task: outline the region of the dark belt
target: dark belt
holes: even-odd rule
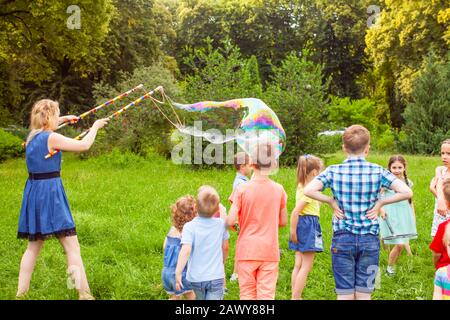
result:
[[[60,177],[60,173],[58,170],[58,172],[40,173],[29,173],[29,179],[32,180],[42,180],[55,178]]]

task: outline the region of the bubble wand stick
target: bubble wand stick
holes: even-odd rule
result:
[[[107,118],[112,119],[120,115],[127,110],[132,107],[137,105],[143,101],[144,100],[150,98],[155,92],[163,90],[162,89],[161,85],[155,89],[147,93],[131,103],[119,110],[115,112]],[[89,133],[90,129],[88,129],[73,139],[77,140],[81,140],[84,137]],[[45,156],[45,159],[48,159],[52,157],[61,151],[57,149],[50,153]]]

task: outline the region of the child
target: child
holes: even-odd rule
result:
[[[244,152],[238,152],[234,158],[234,165],[237,171],[235,179],[233,183],[233,193],[238,186],[249,181],[249,177],[251,173],[251,169],[249,156]],[[238,281],[237,261],[235,258],[234,264],[234,268],[232,276],[230,277],[230,281]],[[239,235],[239,226],[237,222],[233,226],[236,231],[237,235]]]
[[[436,188],[438,183],[439,179],[444,180],[450,177],[450,139],[447,139],[442,143],[441,148],[441,158],[444,166],[437,167],[435,176],[432,180],[430,186],[431,191],[435,197],[435,204],[434,215],[431,232],[431,236],[434,237],[438,228],[440,224],[450,219],[450,212],[447,208],[444,199],[439,199]]]
[[[333,209],[335,215],[333,219],[332,264],[338,300],[370,299],[375,286],[371,279],[375,279],[374,274],[378,271],[380,249],[378,215],[380,208],[387,204],[398,202],[412,197],[412,191],[403,181],[397,178],[390,172],[380,166],[366,161],[370,146],[370,133],[364,126],[354,125],[345,130],[343,137],[343,150],[349,156],[341,165],[332,165],[307,185],[304,191],[306,196],[319,201],[328,203]],[[389,198],[379,199],[381,187],[393,189],[397,193]],[[324,195],[320,192],[326,188],[331,188],[334,198]]]
[[[162,273],[163,286],[167,293],[171,296],[169,300],[180,300],[181,296],[183,296],[188,300],[194,300],[195,296],[189,283],[186,279],[186,268],[182,272],[182,282],[183,286],[182,290],[176,291],[175,275],[175,271],[181,246],[181,233],[185,224],[195,218],[197,211],[195,199],[191,196],[188,195],[177,200],[177,201],[171,208],[172,226],[164,242],[164,267]]]
[[[434,289],[433,300],[450,300],[450,265],[447,265],[438,269],[436,272],[434,284]],[[447,251],[447,255],[450,255],[450,225],[446,225],[443,241],[444,246]]]
[[[25,296],[29,289],[30,282],[37,258],[45,240],[53,236],[58,238],[65,251],[69,268],[79,294],[79,299],[93,299],[89,287],[80,253],[80,249],[75,226],[68,202],[60,176],[62,154],[58,153],[46,161],[45,156],[51,151],[57,149],[67,151],[86,151],[92,146],[98,130],[107,124],[108,119],[97,120],[87,135],[80,141],[68,138],[53,132],[62,121],[77,120],[75,116],[60,117],[59,103],[46,99],[36,102],[32,109],[31,116],[30,133],[26,142],[26,161],[29,177],[25,186],[18,227],[18,238],[29,239],[28,246],[21,260],[17,295],[18,299]]]
[[[248,155],[244,152],[239,152],[235,155],[234,160],[234,165],[237,171],[235,179],[233,183],[233,191],[241,184],[249,181],[249,177],[251,173],[252,169],[250,164],[250,160]]]
[[[415,212],[412,200],[405,200],[394,204],[386,205],[381,211],[382,219],[379,219],[381,237],[384,241],[385,244],[394,245],[394,246],[389,255],[388,265],[386,270],[389,275],[395,275],[395,265],[403,249],[404,249],[411,255],[409,244],[409,239],[417,239],[417,233],[415,221]],[[390,157],[388,165],[388,170],[394,174],[397,178],[403,180],[410,188],[414,184],[407,178],[406,165],[406,160],[400,155]],[[383,197],[389,197],[395,194],[391,189],[383,189]],[[385,237],[399,235],[402,237],[396,237],[392,239],[384,239]]]
[[[182,246],[178,259],[176,270],[176,291],[183,289],[182,272],[188,262],[188,266],[186,279],[190,282],[196,296],[196,300],[222,300],[224,293],[224,243],[229,237],[223,219],[211,217],[218,211],[220,199],[215,189],[209,186],[203,186],[199,190],[197,201],[198,216],[186,224],[183,229],[181,242]]]
[[[232,226],[238,217],[240,231],[236,246],[236,259],[238,263],[238,270],[240,294],[240,299],[245,300],[263,299],[268,300],[274,300],[278,273],[278,266],[280,257],[278,239],[278,228],[287,225],[286,193],[281,185],[272,181],[268,176],[271,170],[276,169],[276,164],[274,148],[271,144],[260,144],[250,157],[254,174],[250,181],[237,187],[229,199],[232,204],[227,221],[227,226]],[[262,160],[270,160],[269,162]]]
[[[305,196],[303,191],[305,186],[316,176],[321,172],[324,166],[322,160],[312,155],[299,156],[297,171],[297,181],[296,206],[291,215],[289,249],[295,250],[295,265],[292,274],[291,284],[292,290],[292,300],[300,300],[305,286],[308,275],[312,268],[314,262],[315,252],[323,252],[323,243],[321,227],[319,222],[320,212],[320,203]]]
[[[449,224],[450,226],[450,220],[448,220],[440,224],[435,235],[432,242],[429,246],[433,253],[433,262],[437,270],[438,269],[450,265],[450,260],[449,253],[447,249],[443,244],[444,234],[446,229]],[[446,202],[446,206],[450,209],[450,179],[446,179],[444,182],[440,180],[437,186],[438,191],[442,198],[444,198]]]

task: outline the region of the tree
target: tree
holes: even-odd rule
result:
[[[403,122],[401,115],[404,109],[405,104],[409,103],[413,92],[412,87],[413,80],[418,74],[423,58],[431,48],[440,57],[445,57],[450,46],[445,43],[444,36],[446,30],[445,25],[444,10],[448,9],[448,2],[437,0],[419,0],[415,1],[401,0],[382,0],[382,11],[377,23],[367,31],[366,42],[367,46],[366,50],[380,76],[390,86],[386,91],[386,100],[389,104],[392,122],[395,127],[400,127]]]
[[[339,0],[316,0],[312,5],[308,6],[304,16],[307,20],[305,31],[303,30],[308,36],[307,47],[311,55],[311,59],[316,63],[324,65],[324,75],[331,78],[329,93],[342,97],[348,96],[352,98],[357,98],[361,96],[360,90],[357,84],[357,78],[367,69],[365,51],[365,35],[367,28],[367,9],[370,5],[377,4],[378,1],[354,0],[349,1]]]
[[[441,141],[450,137],[450,92],[447,87],[450,82],[450,55],[443,61],[431,53],[425,60],[419,74],[413,83],[412,92],[412,102],[408,103],[404,113],[405,123],[403,129],[404,139],[400,145],[408,152],[430,154],[437,154],[440,150]]]
[[[7,107],[16,118],[27,119],[24,109],[29,108],[33,101],[44,96],[60,100],[65,111],[66,96],[70,93],[65,90],[67,83],[73,83],[74,75],[84,85],[89,76],[96,68],[97,58],[104,54],[101,44],[108,31],[109,22],[114,12],[114,7],[111,0],[101,0],[93,2],[86,0],[78,1],[74,11],[79,9],[80,25],[74,29],[71,24],[71,14],[66,12],[73,2],[68,0],[62,1],[51,0],[47,1],[5,1],[0,9],[0,51],[0,68],[6,72],[2,73],[1,80],[5,85],[0,88],[2,100],[0,106]],[[77,95],[83,97],[83,91],[78,89]]]

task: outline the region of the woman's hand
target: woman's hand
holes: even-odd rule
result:
[[[93,123],[93,128],[97,129],[97,130],[102,128],[107,125],[110,119],[108,118],[104,118],[102,119],[96,120],[94,124]]]
[[[78,116],[72,115],[68,115],[59,118],[59,123],[68,123],[73,124],[78,122],[80,118]]]

